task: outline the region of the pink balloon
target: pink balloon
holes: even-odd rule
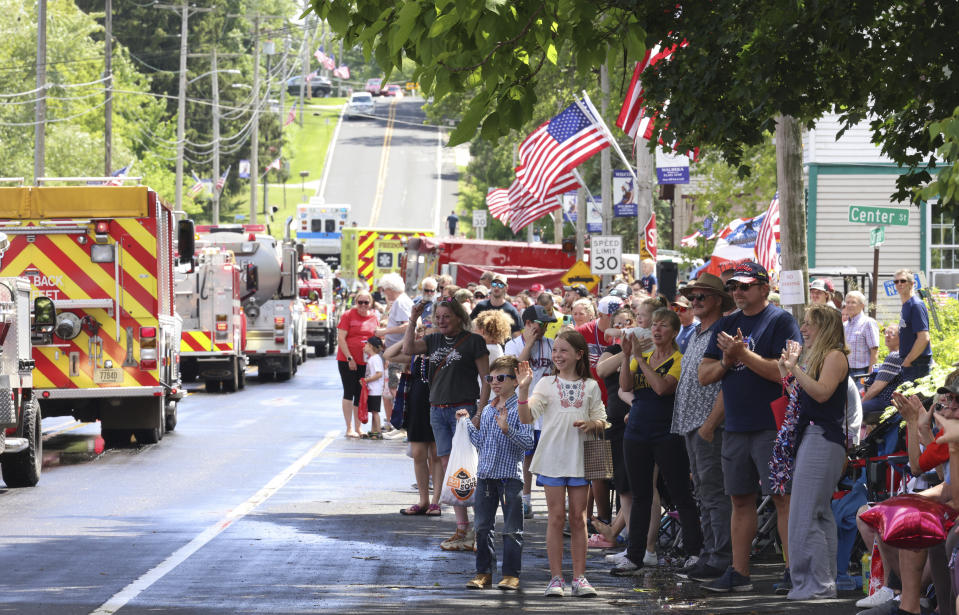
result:
[[[859,516],[863,521],[878,532],[882,541],[890,546],[907,549],[924,549],[944,542],[959,512],[943,504],[915,494],[906,494],[891,498],[876,505]]]

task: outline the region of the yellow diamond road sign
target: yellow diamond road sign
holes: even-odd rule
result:
[[[596,288],[600,281],[600,278],[592,274],[589,265],[582,261],[578,261],[563,275],[561,279],[564,286],[584,285],[591,293],[595,293]]]

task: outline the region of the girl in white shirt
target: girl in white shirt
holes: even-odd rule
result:
[[[529,424],[541,416],[543,421],[540,441],[530,467],[531,472],[538,475],[537,483],[545,488],[548,509],[547,552],[552,578],[545,592],[546,596],[562,597],[565,592],[562,568],[563,528],[566,518],[566,501],[568,497],[573,570],[572,595],[580,597],[596,596],[596,591],[584,577],[587,546],[586,525],[586,507],[589,483],[584,477],[583,443],[589,434],[601,435],[606,427],[606,414],[598,384],[590,376],[588,347],[585,338],[575,330],[564,330],[557,335],[552,352],[555,375],[541,378],[535,387],[533,394],[529,394],[532,372],[528,362],[521,363],[517,371],[518,412],[522,423]]]

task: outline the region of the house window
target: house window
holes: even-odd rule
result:
[[[932,205],[931,236],[930,246],[931,254],[931,270],[959,270],[959,234],[955,227],[953,219],[945,215],[938,203]]]

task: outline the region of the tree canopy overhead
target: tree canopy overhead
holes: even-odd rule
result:
[[[715,149],[730,163],[742,163],[745,148],[760,144],[778,114],[793,116],[808,125],[827,111],[836,109],[848,126],[868,119],[877,145],[894,161],[913,170],[899,179],[898,199],[916,198],[912,189],[929,181],[930,171],[942,162],[935,153],[942,140],[928,139],[927,124],[949,117],[959,102],[959,84],[952,66],[958,57],[959,4],[930,1],[802,0],[785,4],[778,0],[719,0],[687,3],[572,0],[487,0],[481,3],[470,0],[313,0],[313,9],[351,44],[358,43],[386,72],[400,66],[404,55],[418,63],[417,78],[426,93],[440,98],[452,92],[476,91],[450,143],[468,141],[481,125],[483,138],[495,138],[530,121],[539,95],[541,67],[564,54],[574,58],[579,71],[593,71],[603,62],[632,64],[652,44],[690,43],[670,60],[643,74],[649,103],[667,111],[657,119],[668,141],[680,135],[684,144]]]

